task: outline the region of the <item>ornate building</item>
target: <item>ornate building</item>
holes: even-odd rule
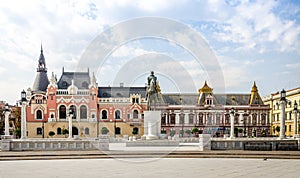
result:
[[[52,73],[49,81],[47,74],[46,61],[41,47],[41,52],[38,62],[37,74],[32,89],[29,88],[26,93],[28,102],[26,109],[27,126],[28,138],[36,138],[49,137],[51,132],[55,134],[53,137],[65,137],[68,130],[72,129],[72,135],[77,135],[81,137],[97,137],[108,132],[109,136],[119,137],[136,135],[138,137],[144,134],[143,126],[144,110],[159,110],[162,112],[161,119],[161,133],[168,135],[180,134],[180,130],[183,130],[184,136],[188,136],[191,129],[196,128],[202,133],[209,133],[217,137],[222,136],[229,133],[230,127],[229,110],[234,109],[235,125],[238,136],[270,136],[269,110],[269,106],[263,104],[255,82],[250,93],[246,94],[214,94],[212,88],[208,86],[206,81],[203,87],[199,89],[198,93],[192,94],[162,94],[157,78],[152,71],[148,78],[147,86],[141,87],[126,87],[121,83],[119,87],[98,87],[94,73],[91,77],[89,72],[66,72],[63,68],[61,77],[57,80],[56,76]],[[68,128],[69,110],[73,111],[72,120],[72,128]]]
[[[157,106],[156,109],[162,111],[162,118],[161,120],[162,132],[167,135],[178,134],[183,134],[188,137],[189,132],[186,130],[192,130],[193,128],[197,128],[199,133],[208,133],[216,137],[222,137],[230,132],[230,115],[229,113],[232,108],[234,109],[234,122],[236,134],[236,137],[249,136],[257,137],[270,135],[270,124],[268,119],[269,111],[269,106],[264,105],[260,96],[255,82],[249,94],[214,94],[212,88],[208,86],[206,82],[205,82],[203,87],[199,89],[198,94],[163,94],[165,105]]]
[[[72,135],[76,135],[90,137],[97,137],[98,135],[108,131],[111,136],[117,136],[138,134],[141,135],[143,134],[142,124],[143,110],[146,109],[145,98],[145,87],[123,87],[123,85],[119,87],[98,87],[96,81],[94,74],[90,78],[89,70],[86,72],[66,72],[63,67],[61,78],[57,81],[56,75],[52,74],[49,82],[47,75],[47,70],[42,48],[38,63],[37,75],[32,89],[28,89],[26,94],[29,104],[26,109],[28,138],[48,138],[51,131],[55,133],[54,137],[65,137],[66,130],[69,130],[68,121],[68,114],[71,109],[74,113],[72,119]]]
[[[295,126],[294,128],[295,122],[295,115],[294,108],[296,102],[297,111],[298,110],[296,114],[297,115],[296,122],[297,120],[296,127],[296,132],[298,129],[298,133],[297,131],[296,134],[300,134],[300,127],[299,120],[300,116],[299,112],[300,98],[300,88],[295,88],[286,91],[286,99],[287,101],[285,111],[285,119],[286,117],[285,126],[285,135],[288,136],[294,136],[295,130]],[[280,100],[280,92],[277,92],[264,97],[263,96],[263,100],[265,104],[270,106],[271,109],[269,114],[269,118],[271,125],[271,134],[275,136],[279,136],[280,124],[280,116],[281,110],[279,102]]]

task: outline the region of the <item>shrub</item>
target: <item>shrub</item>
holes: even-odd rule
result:
[[[101,134],[105,135],[106,134],[110,131],[105,127],[102,127],[101,132]]]

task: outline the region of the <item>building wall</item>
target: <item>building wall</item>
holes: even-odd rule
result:
[[[300,97],[300,88],[296,88],[294,89],[288,90],[286,93],[287,104],[285,109],[286,115],[286,119],[285,123],[286,127],[285,134],[287,136],[293,136],[295,131],[294,130],[294,118],[295,116],[293,111],[294,107],[294,102],[296,101],[298,105],[298,109],[299,111]],[[279,104],[280,98],[280,92],[278,92],[262,98],[265,104],[269,105],[271,109],[270,111],[269,118],[271,125],[271,134],[275,136],[279,136],[279,132],[276,131],[276,126],[280,127],[280,117],[281,109]],[[300,113],[297,113],[298,125],[298,133],[300,133],[299,117]]]

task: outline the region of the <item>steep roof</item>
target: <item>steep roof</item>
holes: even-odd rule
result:
[[[32,91],[38,92],[36,91],[41,91],[45,92],[47,89],[48,83],[49,85],[49,80],[47,74],[47,70],[45,60],[43,53],[43,50],[41,45],[41,51],[40,56],[38,62],[37,74],[33,85]]]
[[[90,84],[90,79],[89,72],[64,72],[64,69],[63,72],[57,84],[59,89],[66,89],[72,84],[72,80],[74,80],[74,85],[79,89],[88,89],[88,88]]]
[[[46,72],[42,71],[39,72],[38,71],[33,85],[32,91],[46,91],[47,89],[47,87],[49,83],[48,77]]]
[[[109,98],[107,97],[117,98],[130,97],[131,94],[141,94],[141,98],[142,96],[144,98],[146,95],[146,87],[98,87],[98,97],[101,98]]]

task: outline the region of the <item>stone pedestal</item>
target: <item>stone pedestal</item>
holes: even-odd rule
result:
[[[1,142],[1,151],[10,151],[11,149],[10,148],[10,144],[11,140],[9,139],[3,139]]]
[[[152,140],[159,139],[160,134],[161,130],[161,111],[144,111],[144,132],[147,140]]]
[[[211,135],[209,134],[199,134],[199,147],[200,151],[209,150],[211,150]]]

